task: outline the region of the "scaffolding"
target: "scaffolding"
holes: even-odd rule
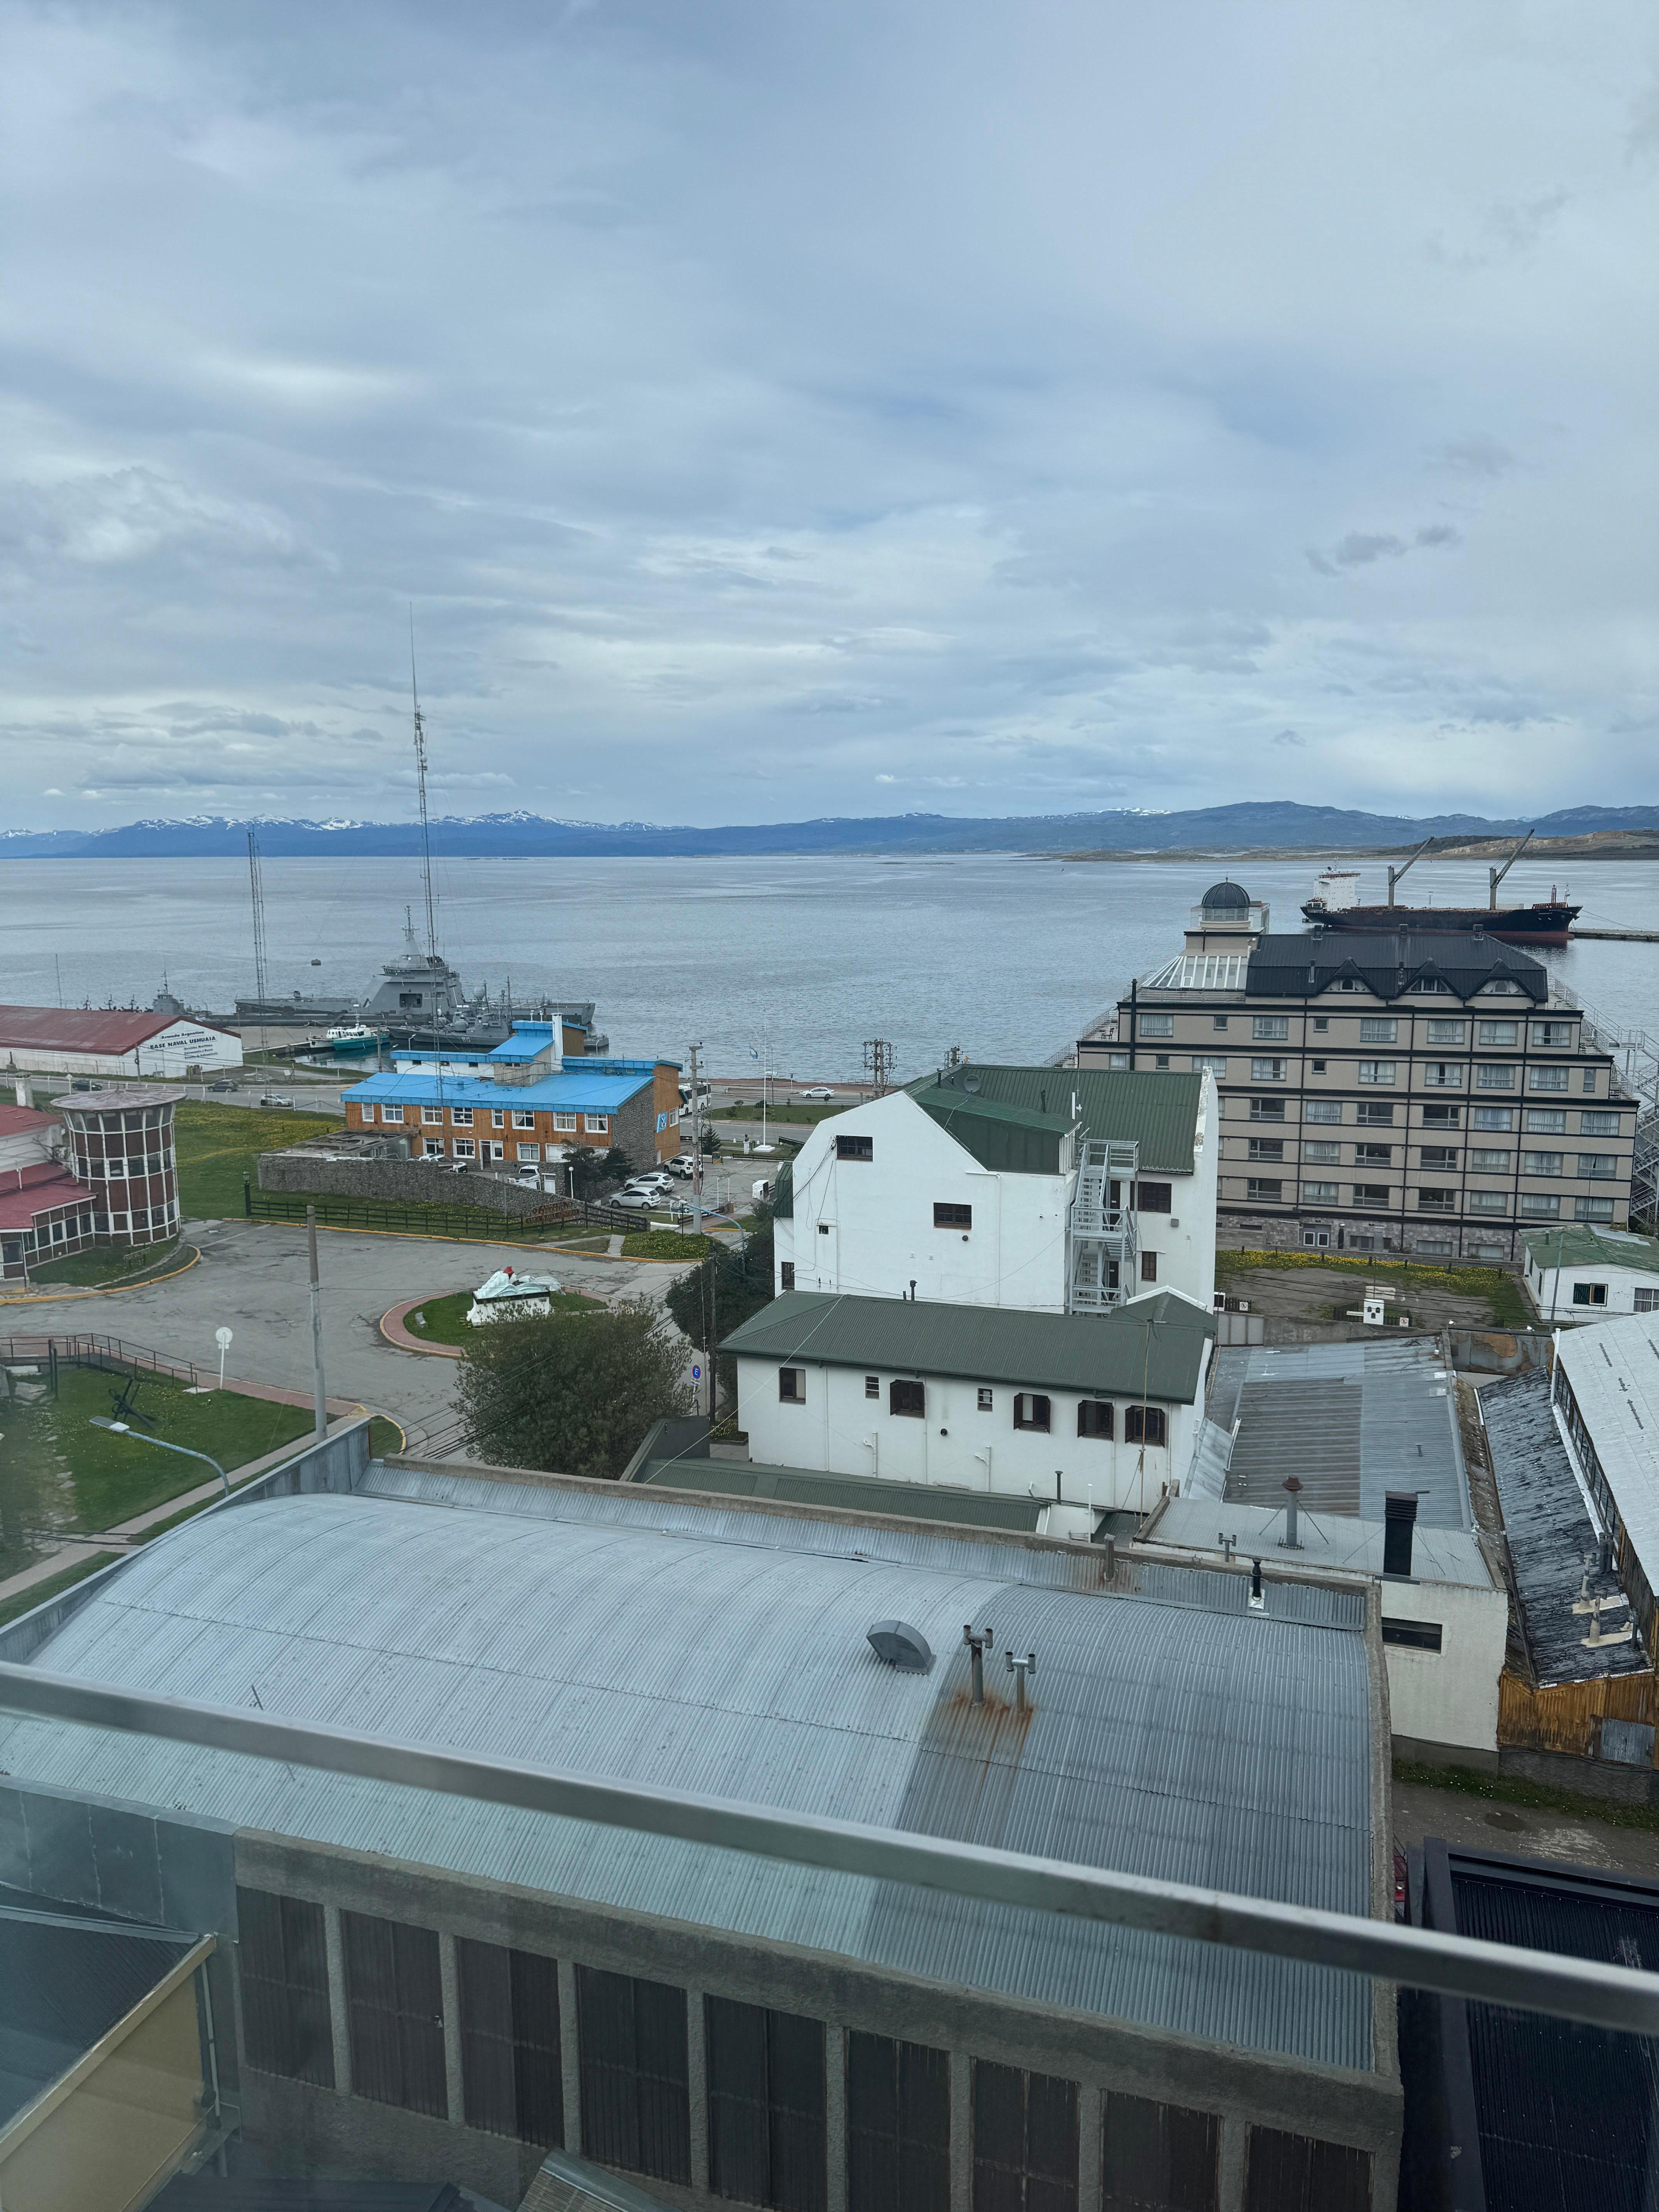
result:
[[[1139,1143],[1085,1138],[1068,1224],[1068,1311],[1106,1311],[1134,1295],[1137,1248],[1133,1189],[1139,1163]]]
[[[1637,1103],[1630,1206],[1631,1225],[1652,1229],[1659,1220],[1659,1036],[1613,1022],[1582,1003],[1573,991],[1552,979],[1551,1000],[1577,1007],[1582,1014],[1582,1042],[1591,1049],[1607,1053],[1614,1062],[1615,1097],[1620,1093]]]

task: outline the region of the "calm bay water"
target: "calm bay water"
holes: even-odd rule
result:
[[[996,854],[897,861],[859,858],[446,861],[437,867],[441,945],[466,981],[594,1000],[617,1053],[679,1054],[699,1037],[716,1073],[740,1073],[761,1054],[781,1073],[846,1079],[858,1073],[864,1039],[889,1038],[903,1075],[935,1065],[954,1044],[980,1058],[1044,1060],[1063,1048],[1138,975],[1146,975],[1178,951],[1188,913],[1224,863],[1066,864]],[[148,1003],[164,979],[186,1004],[223,1011],[253,986],[246,868],[223,861],[11,860],[0,872],[0,997],[15,1003],[54,1003],[68,1004]],[[270,990],[364,994],[399,947],[405,903],[420,902],[419,871],[407,860],[273,859],[264,863]],[[1584,942],[1542,956],[1585,1003],[1624,1025],[1659,1029],[1659,946]],[[1659,869],[1638,862],[1577,866],[1570,878],[1587,924],[1659,927]],[[1281,929],[1297,929],[1316,864],[1283,862],[1236,869]],[[1437,905],[1485,903],[1483,866],[1419,863],[1405,888]],[[1518,864],[1503,888],[1517,901],[1549,893],[1553,864]],[[1382,865],[1362,864],[1362,897],[1385,896]]]

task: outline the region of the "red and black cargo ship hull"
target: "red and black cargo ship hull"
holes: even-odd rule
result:
[[[1373,935],[1397,930],[1419,934],[1480,931],[1503,942],[1528,945],[1564,946],[1568,943],[1570,926],[1582,910],[1578,905],[1551,901],[1522,907],[1475,908],[1354,906],[1330,910],[1317,898],[1305,902],[1301,910],[1309,924],[1329,931]]]

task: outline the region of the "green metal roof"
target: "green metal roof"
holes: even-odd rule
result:
[[[1553,1231],[1534,1231],[1525,1234],[1522,1242],[1534,1265],[1545,1270],[1592,1266],[1620,1267],[1659,1275],[1659,1241],[1627,1232],[1609,1233],[1582,1224]]]
[[[1195,1393],[1205,1344],[1214,1330],[1212,1316],[1172,1292],[1160,1292],[1103,1315],[1068,1314],[793,1291],[776,1298],[723,1340],[723,1352],[785,1362],[799,1361],[907,1375],[949,1376],[1022,1388],[1051,1388],[1099,1395],[1190,1403]]]
[[[1035,1533],[1045,1508],[1041,1501],[890,1480],[863,1475],[823,1473],[709,1458],[648,1462],[635,1480],[657,1486],[722,1495],[775,1499],[788,1503],[1023,1533]]]
[[[966,1145],[966,1134],[946,1121],[939,1108],[952,1098],[969,1099],[981,1113],[993,1107],[1013,1108],[1048,1121],[1052,1116],[1071,1125],[1073,1097],[1085,1134],[1096,1139],[1138,1141],[1142,1171],[1151,1174],[1192,1174],[1203,1075],[1140,1070],[1078,1070],[972,1062],[907,1085],[912,1096]],[[975,1092],[966,1091],[969,1080],[978,1085]]]
[[[1060,1173],[1060,1149],[1074,1125],[1070,1114],[1051,1114],[935,1087],[912,1091],[919,1104],[981,1164],[994,1170],[1056,1176]]]

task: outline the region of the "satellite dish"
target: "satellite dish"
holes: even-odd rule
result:
[[[925,1674],[932,1670],[935,1655],[919,1630],[905,1622],[895,1619],[875,1622],[867,1632],[867,1639],[878,1657],[900,1671]]]
[[[969,1076],[964,1079],[963,1088],[968,1094],[976,1094],[980,1089],[980,1079],[975,1076]]]

